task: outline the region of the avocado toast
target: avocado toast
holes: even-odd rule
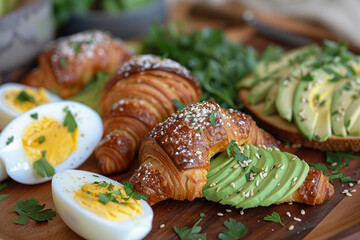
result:
[[[271,71],[246,78],[238,83],[240,97],[248,111],[262,123],[263,127],[279,137],[304,146],[327,150],[339,151],[350,150],[360,151],[360,57],[348,52],[346,47],[332,42],[326,42],[323,48],[311,45],[298,49],[284,55],[281,60],[272,64]],[[283,63],[285,58],[287,64]]]

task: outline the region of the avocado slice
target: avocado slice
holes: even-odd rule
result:
[[[238,208],[240,207],[245,209],[254,207],[258,206],[260,202],[266,198],[272,198],[272,196],[268,194],[273,191],[280,183],[281,186],[281,181],[283,177],[286,172],[286,168],[282,169],[280,166],[284,165],[288,162],[286,156],[279,151],[272,151],[270,157],[272,157],[274,161],[270,171],[269,171],[267,176],[256,187],[256,183],[254,190],[253,189],[254,194],[245,199],[240,203],[235,206]],[[262,153],[266,150],[260,149],[259,153],[260,152]]]
[[[310,140],[324,141],[333,134],[331,132],[330,111],[329,113],[330,108],[329,104],[332,92],[342,81],[346,81],[346,79],[339,80],[335,82],[329,80],[333,79],[337,76],[345,76],[346,72],[346,68],[341,64],[337,63],[328,65],[326,67],[318,69],[304,76],[300,82],[295,92],[293,108],[294,119],[296,124],[301,132],[305,136]],[[324,70],[329,69],[331,70]]]
[[[345,111],[344,121],[346,129],[347,129],[349,133],[350,131],[357,122],[356,119],[358,119],[360,115],[360,98],[355,99],[357,100],[352,101],[348,107]]]
[[[220,170],[228,164],[228,162],[224,160],[228,160],[229,158],[226,151],[224,151],[215,158],[211,160],[210,167],[210,168],[207,174],[207,179],[209,179],[209,178]]]
[[[331,114],[331,122],[333,134],[337,136],[345,137],[347,136],[347,132],[344,119],[345,111],[351,103],[353,101],[357,99],[360,95],[360,83],[351,78],[345,82],[335,89],[334,93],[332,97],[330,112]]]
[[[236,186],[242,187],[240,191],[237,191],[227,197],[222,199],[220,203],[225,205],[226,204],[231,205],[237,207],[241,207],[241,202],[251,195],[251,192],[255,190],[256,185],[260,184],[267,177],[262,177],[266,174],[265,176],[269,174],[269,171],[272,166],[274,162],[269,151],[262,151],[261,147],[253,147],[256,151],[261,156],[256,166],[257,169],[264,169],[262,173],[256,174],[253,180],[248,181],[248,179],[243,174],[242,179],[236,179],[239,181],[235,181]],[[251,168],[250,168],[247,173],[251,173]]]
[[[351,128],[349,126],[348,131],[350,136],[359,136],[360,134],[360,117],[358,117],[354,122],[354,123]]]
[[[278,84],[278,82],[271,86],[265,99],[264,107],[263,112],[266,115],[271,115],[276,113],[277,112],[275,102],[278,89],[279,82]]]

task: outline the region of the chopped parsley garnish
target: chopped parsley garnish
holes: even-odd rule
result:
[[[38,119],[38,113],[34,113],[30,115],[30,117],[36,120]]]
[[[212,111],[209,117],[209,120],[214,127],[216,126],[215,116],[215,112],[213,111]]]
[[[0,194],[0,202],[5,199],[5,198],[9,196],[9,194]]]
[[[311,73],[307,73],[304,77],[303,75],[301,79],[303,81],[313,81],[313,75],[312,77]]]
[[[206,234],[200,234],[200,231],[203,229],[199,226],[197,226],[202,220],[203,218],[201,217],[191,228],[185,227],[178,227],[174,226],[174,230],[177,234],[179,236],[180,240],[206,240]]]
[[[84,42],[89,45],[93,43],[93,41],[92,40],[88,40]]]
[[[33,167],[37,172],[38,175],[44,178],[46,174],[47,177],[53,176],[55,174],[55,170],[48,162],[45,157],[46,151],[42,151],[42,158],[38,160],[33,163]]]
[[[124,189],[128,197],[130,198],[132,197],[137,200],[145,199],[149,198],[143,193],[137,193],[133,191],[132,192],[133,186],[134,185],[130,182],[124,181],[123,184],[124,185]]]
[[[98,178],[100,177],[97,175],[91,175]]]
[[[110,193],[100,193],[99,196],[99,202],[105,205],[106,204],[111,201],[117,203],[119,203],[117,199]]]
[[[63,124],[66,128],[67,125],[68,127],[69,132],[73,133],[77,127],[77,123],[76,123],[75,119],[70,110],[66,109],[67,110],[64,109],[65,112],[66,110],[66,113],[65,119]]]
[[[231,153],[231,149],[232,149],[235,155],[234,155],[236,159],[237,160],[241,162],[244,162],[242,161],[249,159],[242,153],[241,153],[239,148],[238,145],[237,145],[235,140],[232,140],[228,145],[226,150],[229,157],[233,156],[232,151]]]
[[[44,136],[40,136],[38,139],[39,144],[41,144],[45,141],[45,137]]]
[[[201,133],[202,129],[200,126],[198,129],[199,133]]]
[[[236,220],[232,218],[230,218],[229,221],[225,221],[224,224],[226,228],[222,230],[222,234],[221,232],[218,236],[219,239],[224,240],[234,240],[239,239],[246,235],[248,231],[246,227],[239,221],[240,222],[236,222]]]
[[[75,41],[71,41],[73,42],[70,42],[71,47],[73,48],[76,55],[76,56],[80,54],[81,52],[81,42]]]
[[[188,104],[184,104],[178,100],[176,99],[172,99],[173,102],[175,106],[177,111],[181,111],[182,110],[186,107],[188,106]]]
[[[27,101],[35,103],[35,101],[34,97],[29,95],[26,91],[22,90],[19,94],[16,99],[21,102],[27,102]]]
[[[274,211],[272,214],[265,217],[264,218],[263,220],[268,221],[270,221],[278,223],[282,225],[283,226],[285,226],[282,222],[280,217],[278,213]]]
[[[14,138],[14,136],[11,136],[7,139],[6,144],[7,145],[8,145],[13,142]]]
[[[55,215],[56,217],[56,212],[51,209],[47,209],[43,210],[46,204],[40,205],[38,200],[34,198],[33,198],[23,201],[21,200],[17,202],[16,207],[15,209],[9,211],[12,212],[17,212],[20,216],[16,219],[12,221],[17,224],[26,225],[28,221],[27,219],[28,217],[38,222],[41,222],[51,220]]]
[[[63,57],[59,59],[59,64],[61,67],[62,68],[66,68],[67,66],[67,62],[65,58]]]
[[[108,184],[105,182],[101,182],[96,184],[100,185],[99,186],[103,187],[107,187]],[[96,183],[96,182],[95,181],[95,183]]]
[[[245,174],[245,175],[247,182],[250,182],[250,177],[251,171],[250,171]]]
[[[263,170],[258,168],[254,166],[251,168],[251,171],[255,173],[259,173],[263,171]]]
[[[110,183],[107,188],[109,191],[113,190],[114,186],[114,185]]]
[[[203,218],[206,216],[204,213],[200,213],[200,217]]]

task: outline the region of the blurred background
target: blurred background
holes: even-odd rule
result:
[[[34,60],[45,44],[52,39],[89,29],[99,29],[110,31],[114,36],[127,40],[141,40],[146,34],[150,26],[155,22],[162,25],[172,22],[185,27],[186,31],[190,31],[207,27],[223,29],[230,39],[253,45],[261,50],[264,46],[261,37],[265,37],[268,40],[291,47],[303,45],[313,41],[320,42],[324,39],[348,41],[353,51],[357,51],[360,44],[360,32],[357,25],[360,21],[360,1],[354,0],[343,1],[329,0],[319,0],[315,1],[307,0],[298,1],[294,0],[239,0],[235,1],[217,0],[190,1],[170,0],[27,0],[0,0],[0,73],[4,74],[21,67]]]

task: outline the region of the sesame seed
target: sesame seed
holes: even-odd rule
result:
[[[280,168],[282,165],[283,164],[280,164],[276,165],[276,168]]]
[[[219,192],[221,188],[220,185],[216,190],[216,192]]]
[[[260,155],[257,153],[255,153],[255,156],[259,159],[260,159]]]
[[[276,173],[274,177],[276,180],[278,178],[278,174]]]
[[[305,215],[305,210],[302,209],[301,211],[301,215]]]
[[[285,167],[285,165],[282,165],[280,168],[282,171]]]
[[[337,162],[334,162],[330,165],[332,166],[336,166],[337,164]]]
[[[288,202],[289,205],[293,205],[293,202]]]
[[[290,212],[286,212],[286,215],[289,217],[291,217],[291,213]]]
[[[233,211],[229,209],[228,209],[224,210],[229,213]]]
[[[236,191],[240,192],[243,188],[244,187],[241,187]]]
[[[349,186],[352,187],[355,185],[353,183],[349,183]]]
[[[217,213],[217,216],[221,216],[220,217],[225,215],[222,213]]]
[[[254,194],[254,192],[252,188],[250,191],[250,196],[253,196]]]
[[[301,222],[301,219],[296,217],[294,217],[294,220],[300,222]]]
[[[352,195],[352,194],[348,192],[347,191],[346,196],[351,197]]]
[[[349,191],[350,190],[346,189],[341,192],[344,194],[345,194],[349,192]]]
[[[235,183],[233,182],[232,181],[230,185],[234,188],[235,188]]]
[[[294,225],[290,225],[288,228],[289,231],[290,229],[290,231],[294,229]]]
[[[244,211],[242,209],[240,212],[241,215],[244,215]]]
[[[241,196],[243,197],[241,198],[245,198],[245,192],[242,192]]]
[[[160,227],[161,229],[165,227],[165,224],[161,224]]]
[[[165,132],[161,131],[161,135],[164,135],[164,133]]]
[[[256,186],[259,186],[259,180],[256,181]]]
[[[350,192],[354,192],[352,193],[356,192],[356,189],[352,189]]]
[[[232,168],[236,169],[241,165],[239,164],[237,164]]]
[[[296,156],[295,156],[290,160],[294,161],[296,158]]]

